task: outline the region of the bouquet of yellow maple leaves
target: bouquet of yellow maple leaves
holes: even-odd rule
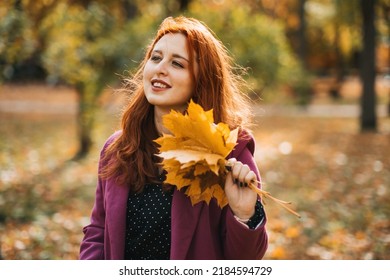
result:
[[[185,194],[190,197],[192,204],[195,204],[201,201],[209,202],[214,197],[221,208],[228,204],[223,188],[227,173],[227,162],[226,158],[236,145],[238,134],[238,128],[231,131],[227,124],[221,123],[215,124],[213,118],[213,111],[204,111],[202,107],[191,100],[186,114],[182,114],[173,110],[168,114],[163,117],[163,125],[173,134],[165,134],[154,141],[159,144],[159,156],[163,159],[162,163],[163,167],[167,173],[165,183],[175,185],[179,190],[186,187]],[[248,186],[261,197],[269,198],[282,205],[285,209],[298,216],[300,215],[286,206],[287,202],[274,198],[267,192],[262,190],[257,187],[258,182],[254,182]]]

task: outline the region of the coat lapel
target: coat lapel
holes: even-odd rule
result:
[[[110,254],[112,259],[124,259],[125,243],[126,221],[126,212],[129,189],[128,187],[120,185],[113,183],[107,191],[106,211],[107,215],[106,220],[108,231],[109,238]]]
[[[190,248],[191,242],[197,226],[202,208],[203,208],[205,203],[198,203],[193,206],[189,198],[181,191],[175,189],[172,203],[171,222],[171,259],[186,259],[187,254]]]

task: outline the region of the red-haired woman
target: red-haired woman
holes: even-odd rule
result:
[[[255,192],[244,186],[254,180],[260,181],[259,173],[253,157],[255,143],[253,138],[247,131],[246,126],[249,122],[250,111],[248,103],[241,91],[242,79],[234,73],[233,64],[225,48],[208,27],[197,20],[184,17],[170,18],[163,21],[138,70],[125,87],[132,97],[126,108],[122,117],[122,129],[111,136],[103,147],[99,164],[99,175],[94,206],[92,212],[90,224],[84,228],[84,236],[80,250],[80,259],[259,259],[263,257],[267,248],[268,240],[265,227],[266,219],[262,205]],[[162,117],[172,109],[182,112],[186,110],[190,99],[199,104],[206,110],[213,109],[215,123],[223,122],[229,125],[231,129],[240,128],[239,140],[233,152],[228,157],[233,169],[228,174],[224,188],[229,204],[221,209],[213,199],[208,206],[204,201],[192,206],[190,199],[181,191],[163,184],[164,173],[159,164],[162,160],[155,156],[159,151],[153,141],[163,133],[169,133],[162,124]]]

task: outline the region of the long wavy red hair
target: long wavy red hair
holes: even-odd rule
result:
[[[219,41],[211,30],[203,23],[195,19],[181,16],[176,18],[169,17],[162,22],[154,39],[147,49],[146,54],[137,71],[131,78],[127,80],[122,90],[130,94],[131,98],[123,113],[121,122],[122,134],[105,150],[103,158],[106,162],[101,171],[100,176],[104,179],[115,177],[119,184],[128,184],[133,192],[140,192],[146,182],[157,182],[158,174],[158,164],[159,160],[156,156],[158,149],[153,140],[159,136],[154,123],[154,113],[153,106],[147,100],[144,94],[144,88],[142,80],[143,72],[146,63],[149,59],[156,43],[167,33],[180,33],[186,35],[191,75],[195,82],[193,92],[192,99],[206,110],[213,109],[215,123],[222,122],[227,123],[232,130],[237,127],[246,128],[250,121],[250,112],[248,98],[242,91],[245,83],[241,76],[234,72],[236,68],[224,45]],[[198,62],[198,73],[195,77],[194,64]]]

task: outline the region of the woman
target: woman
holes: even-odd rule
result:
[[[253,156],[255,143],[251,135],[246,132],[244,125],[248,123],[249,109],[247,102],[240,91],[242,80],[234,74],[230,58],[222,44],[205,25],[195,19],[180,17],[164,19],[154,40],[147,50],[146,55],[138,70],[124,89],[132,93],[132,98],[126,108],[122,117],[122,130],[113,134],[103,147],[99,164],[99,178],[96,193],[96,198],[91,217],[91,223],[83,229],[85,235],[81,244],[80,259],[261,259],[267,250],[268,241],[265,227],[266,219],[262,205],[255,192],[245,186],[253,180],[261,181]],[[213,109],[215,122],[225,122],[233,129],[239,127],[241,132],[236,147],[228,157],[231,167],[224,188],[229,203],[222,210],[213,199],[209,205],[203,202],[192,205],[189,197],[174,187],[163,185],[164,173],[159,164],[162,160],[156,156],[158,150],[153,140],[165,133],[169,133],[162,124],[162,117],[173,109],[184,113],[191,98],[206,110]]]

